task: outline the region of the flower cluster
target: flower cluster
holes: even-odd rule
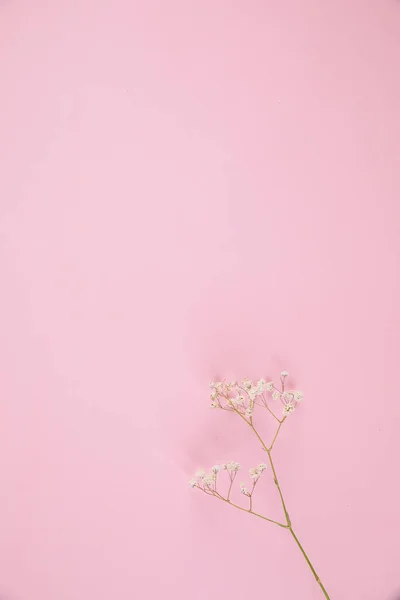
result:
[[[256,467],[252,468],[249,470],[249,474],[251,478],[253,481],[252,486],[252,490],[251,488],[250,492],[243,482],[240,485],[240,492],[244,495],[245,495],[249,497],[251,496],[254,490],[256,484],[260,477],[262,473],[266,470],[267,466],[265,463],[261,463]]]
[[[302,392],[296,391],[285,391],[285,381],[288,374],[287,370],[281,373],[281,389],[278,389],[273,382],[266,382],[265,379],[259,379],[256,383],[246,378],[239,382],[235,381],[227,382],[212,382],[210,385],[211,391],[210,395],[211,407],[230,411],[234,411],[240,414],[247,419],[251,419],[256,405],[262,406],[269,409],[267,394],[271,394],[273,399],[281,402],[283,406],[283,416],[285,417],[292,413],[303,396]]]
[[[230,461],[220,465],[214,465],[209,473],[207,473],[202,469],[198,470],[189,482],[191,488],[197,487],[207,492],[215,492],[218,473],[222,470],[227,472],[231,483],[235,479],[237,472],[240,470],[241,466],[238,462]]]

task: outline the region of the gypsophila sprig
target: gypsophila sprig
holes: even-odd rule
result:
[[[303,398],[303,393],[297,390],[286,389],[286,384],[289,377],[289,372],[285,370],[280,373],[280,383],[277,387],[272,381],[266,381],[263,377],[254,382],[246,377],[239,381],[229,381],[211,382],[210,387],[210,395],[211,407],[233,413],[239,417],[251,428],[268,459],[267,463],[263,462],[249,469],[249,485],[243,482],[238,485],[236,479],[241,467],[240,462],[230,461],[212,466],[209,473],[200,468],[189,482],[189,486],[197,489],[236,508],[289,531],[302,553],[318,584],[326,599],[330,600],[329,596],[305,551],[293,530],[292,524],[277,475],[272,456],[272,452],[279,433],[288,416],[296,410],[298,404]],[[252,510],[256,486],[265,471],[270,472],[279,496],[282,507],[283,519],[278,521]],[[257,409],[265,409],[277,424],[269,445],[264,442],[254,422]],[[234,489],[246,498],[241,500],[249,505],[245,506],[233,502],[231,498]],[[281,408],[277,415],[277,406]]]

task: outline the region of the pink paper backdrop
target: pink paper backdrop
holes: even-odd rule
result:
[[[1,275],[0,414],[0,600],[223,599],[322,600],[320,592],[289,534],[187,489],[187,479],[196,468],[224,459],[240,460],[246,468],[262,459],[258,446],[239,422],[208,410],[208,380],[216,376],[275,376],[286,367],[307,399],[289,422],[276,448],[277,466],[295,527],[334,600],[394,600],[400,587],[399,380],[400,118],[400,4],[393,0],[271,1],[179,0],[35,2],[4,0],[0,3],[0,271]],[[280,516],[275,490],[266,490],[257,506],[272,515]]]

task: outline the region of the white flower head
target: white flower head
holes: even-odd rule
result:
[[[197,480],[195,479],[191,479],[189,482],[189,486],[192,488],[196,487],[197,485]]]
[[[242,387],[247,391],[251,389],[253,385],[252,381],[247,378],[244,378],[242,382]]]
[[[281,394],[278,390],[274,390],[272,394],[273,399],[276,400],[280,400],[281,398]]]
[[[216,475],[212,473],[208,474],[202,479],[203,486],[207,488],[211,488],[214,484],[215,483]]]
[[[217,403],[213,401],[213,402],[210,403],[210,407],[213,409],[215,409],[219,406],[218,405]]]
[[[218,465],[214,465],[211,470],[214,475],[216,475],[220,470],[220,466]]]
[[[250,400],[254,402],[255,399],[257,395],[258,391],[257,392],[257,387],[253,386],[248,390],[248,393]]]
[[[261,378],[257,383],[257,394],[261,394],[266,388],[267,384],[265,380],[266,379]]]
[[[292,401],[288,401],[290,402],[286,402],[283,408],[283,415],[286,416],[294,412],[295,408],[296,407],[294,402]]]
[[[225,463],[220,465],[221,470],[227,470],[227,464]]]
[[[251,417],[253,413],[253,409],[252,407],[248,407],[245,412],[245,415],[249,418]]]
[[[226,466],[227,470],[231,473],[234,472],[238,472],[240,469],[240,464],[237,462],[233,461],[229,461]]]
[[[195,473],[195,477],[199,479],[203,479],[205,476],[205,471],[202,469],[200,469]]]
[[[258,465],[257,469],[261,472],[265,471],[267,469],[267,465],[264,463],[262,463]]]
[[[288,377],[289,374],[288,371],[285,370],[281,372],[281,377],[285,378]]]
[[[268,382],[266,385],[266,390],[269,392],[273,392],[274,390],[274,386],[273,382]]]
[[[300,391],[294,391],[293,394],[296,401],[297,402],[301,401],[303,398],[303,393]]]
[[[259,479],[260,473],[257,467],[254,468],[251,468],[249,471],[250,477],[255,480]]]
[[[240,492],[245,495],[248,495],[249,494],[248,490],[245,486],[244,483],[241,483],[240,486]]]

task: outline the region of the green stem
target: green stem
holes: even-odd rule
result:
[[[317,582],[321,589],[326,599],[327,600],[331,600],[305,551],[292,528],[290,519],[279,483],[272,458],[271,452],[276,440],[282,425],[286,418],[285,416],[280,422],[270,447],[268,448],[255,428],[252,419],[249,422],[244,419],[250,426],[260,442],[261,442],[263,448],[267,453],[273,476],[275,485],[276,485],[284,512],[287,524],[282,526],[288,528],[302,553]]]
[[[316,580],[320,587],[324,595],[327,600],[331,600],[327,592],[320,579],[313,566],[304,549],[299,540],[295,534],[291,526],[288,528],[292,535],[303,555]]]

